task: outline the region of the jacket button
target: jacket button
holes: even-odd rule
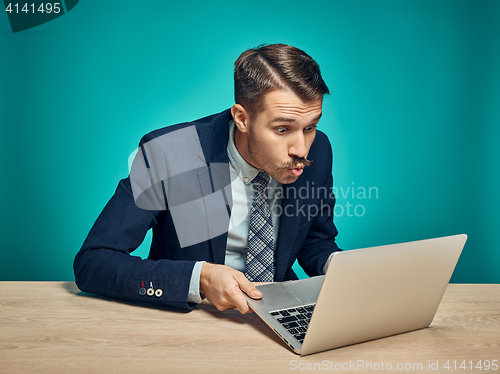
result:
[[[142,286],[139,290],[139,294],[142,296],[144,296],[146,293],[146,289],[143,287]]]
[[[148,296],[153,296],[154,294],[154,289],[152,288],[148,288],[147,293]]]
[[[156,297],[161,297],[163,293],[164,292],[160,289],[157,289],[155,292]]]

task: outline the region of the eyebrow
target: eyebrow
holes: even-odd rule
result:
[[[283,117],[278,117],[271,120],[271,123],[278,122],[286,122],[291,123],[296,122],[295,118]],[[313,120],[313,122],[319,121],[322,115],[322,112],[320,115]]]
[[[270,122],[272,123],[277,122],[295,122],[295,119],[293,118],[279,117],[274,119]]]

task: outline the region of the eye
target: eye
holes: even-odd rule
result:
[[[277,130],[276,131],[280,134],[283,134],[289,129],[285,127],[279,127],[275,129]]]
[[[308,126],[304,129],[309,132],[314,130],[316,127],[316,125],[311,125],[309,126]]]

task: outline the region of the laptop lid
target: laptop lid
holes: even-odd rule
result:
[[[332,257],[327,273],[324,278],[314,311],[299,354],[304,355],[423,328],[430,325],[452,274],[466,240],[467,236],[463,234],[454,236],[362,249],[339,252]],[[273,318],[258,306],[263,304],[262,300],[249,300],[249,304],[270,326]],[[293,284],[304,281],[287,282],[286,290],[278,293],[285,293],[287,299],[293,298]],[[274,293],[268,284],[263,299]],[[314,285],[315,281],[305,280]],[[271,308],[277,308],[274,302]],[[311,294],[318,293],[312,289]],[[297,344],[293,343],[295,352]]]

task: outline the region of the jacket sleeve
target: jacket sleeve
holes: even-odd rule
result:
[[[147,302],[161,305],[191,309],[196,305],[187,301],[191,276],[195,261],[175,261],[163,259],[159,260],[142,259],[130,254],[141,244],[148,230],[156,225],[159,211],[139,209],[135,203],[129,178],[120,181],[115,193],[102,211],[89,233],[74,261],[74,270],[76,283],[80,290],[125,300]],[[141,288],[149,289],[151,285],[154,290],[162,290],[153,295],[144,292]]]
[[[327,136],[322,133],[318,139],[320,143],[321,156],[326,158],[326,164],[320,180],[320,187],[314,187],[318,195],[316,203],[317,208],[315,216],[311,219],[311,225],[301,251],[298,257],[299,264],[309,276],[315,276],[324,274],[324,264],[333,252],[342,251],[337,245],[335,239],[338,233],[335,225],[333,221],[334,214],[335,198],[333,191],[332,165],[333,157],[331,146]],[[314,154],[313,157],[318,157]]]

